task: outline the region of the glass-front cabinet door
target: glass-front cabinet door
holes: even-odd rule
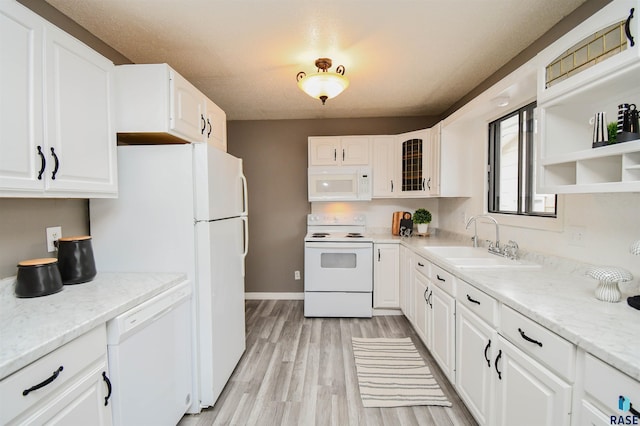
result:
[[[400,141],[401,194],[406,195],[429,194],[429,189],[427,183],[429,177],[429,165],[430,167],[429,155],[430,151],[429,146],[430,141],[427,129],[400,135]]]

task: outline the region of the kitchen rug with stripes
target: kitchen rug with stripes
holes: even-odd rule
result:
[[[352,342],[360,393],[364,407],[391,407],[423,405],[452,406],[449,402],[412,342],[410,338],[357,338],[353,337]]]

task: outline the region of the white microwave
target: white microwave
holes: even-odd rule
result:
[[[354,201],[371,200],[372,194],[372,180],[371,169],[368,167],[349,167],[337,166],[333,167],[308,167],[308,201]]]

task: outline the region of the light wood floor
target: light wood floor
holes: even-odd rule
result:
[[[404,316],[381,316],[370,319],[352,319],[304,318],[302,301],[246,301],[247,349],[214,407],[204,410],[201,414],[185,416],[178,426],[231,425],[459,425],[475,425],[476,423]],[[364,408],[360,399],[351,343],[351,337],[410,337],[421,354],[446,395],[454,407],[421,406],[394,408]]]

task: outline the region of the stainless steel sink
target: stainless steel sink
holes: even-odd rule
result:
[[[492,268],[502,269],[511,268],[515,269],[530,268],[538,268],[542,265],[519,259],[515,260],[491,254],[485,248],[477,248],[465,246],[435,246],[433,247],[423,247],[424,250],[430,253],[443,258],[454,267],[461,268],[473,268],[477,269]]]

